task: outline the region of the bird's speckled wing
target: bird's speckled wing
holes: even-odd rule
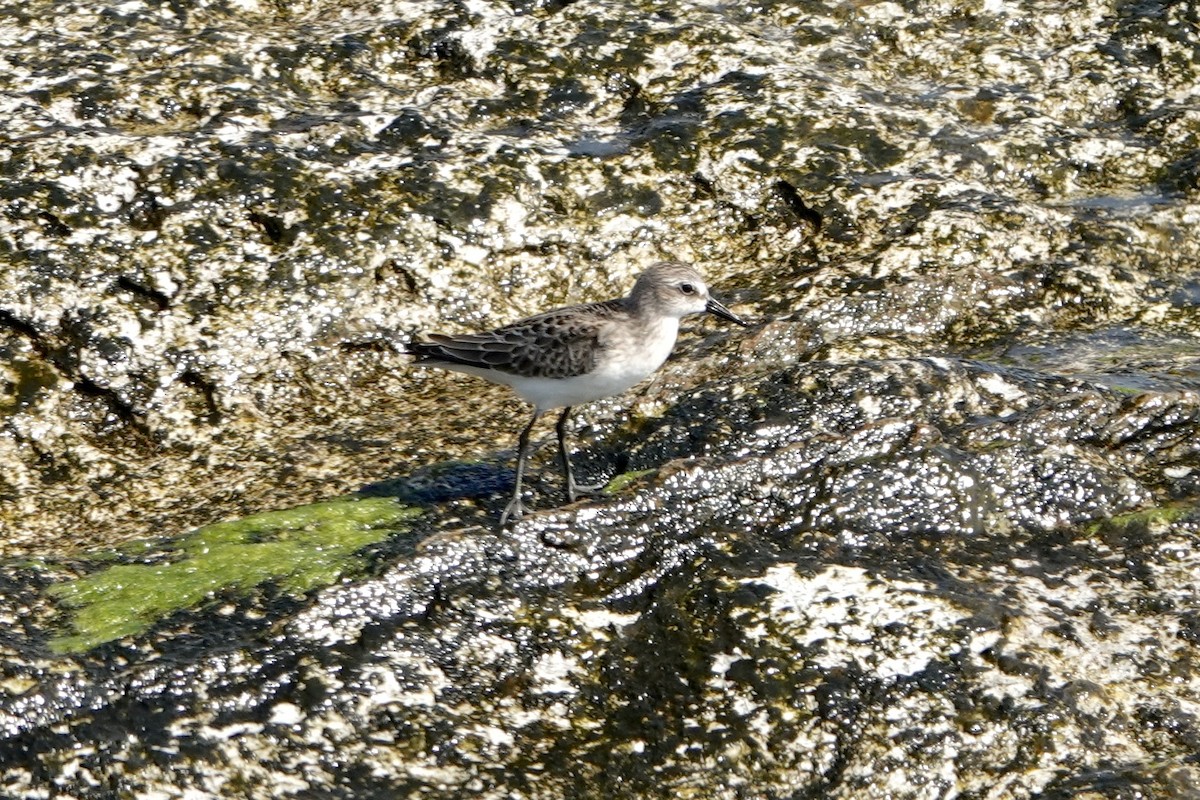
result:
[[[594,369],[603,347],[602,332],[607,322],[623,311],[618,300],[549,311],[488,332],[462,335],[430,334],[424,340],[411,342],[407,346],[408,352],[416,356],[418,364],[443,365],[451,368],[455,365],[499,371],[523,377],[568,378],[586,374]]]

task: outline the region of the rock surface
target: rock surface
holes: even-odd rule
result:
[[[659,4],[567,3],[126,3],[111,5],[1,2],[0,404],[0,785],[17,797],[809,797],[854,798],[1198,797],[1200,537],[1199,174],[1200,21],[1186,4],[1085,2]],[[674,361],[646,386],[583,411],[576,464],[587,479],[618,477],[609,496],[561,508],[550,447],[534,460],[537,514],[499,534],[511,444],[525,411],[500,388],[408,367],[393,345],[417,330],[495,325],[551,305],[622,294],[642,266],[667,255],[697,264],[753,329],[690,323]]]

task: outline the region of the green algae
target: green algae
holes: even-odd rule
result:
[[[641,478],[656,471],[652,469],[637,470],[624,473],[614,476],[603,489],[604,493],[609,494],[617,494]]]
[[[1185,518],[1196,511],[1196,506],[1190,502],[1181,502],[1148,508],[1119,515],[1094,523],[1087,529],[1092,535],[1113,532],[1122,533],[1140,529],[1148,531],[1164,529]]]
[[[89,575],[52,586],[48,592],[73,609],[72,633],[51,640],[51,648],[57,653],[81,652],[103,643],[142,632],[170,613],[200,605],[218,594],[243,592],[271,580],[287,593],[301,594],[331,583],[366,564],[359,550],[405,528],[405,522],[421,512],[386,498],[336,500],[255,515],[202,527],[170,544],[163,563],[115,564]]]

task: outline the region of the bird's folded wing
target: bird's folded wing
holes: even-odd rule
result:
[[[430,334],[422,340],[407,344],[407,351],[418,357],[418,363],[439,364],[451,368],[455,365],[495,370],[525,377],[566,378],[585,374],[593,370],[602,348],[601,334],[606,315],[601,313],[581,314],[573,308],[539,315],[486,333],[457,335]],[[597,304],[598,313],[604,304]]]

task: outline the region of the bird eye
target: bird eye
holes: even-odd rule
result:
[[[679,288],[682,293],[686,295],[691,295],[695,293],[695,288],[692,284],[688,283],[682,283]]]

